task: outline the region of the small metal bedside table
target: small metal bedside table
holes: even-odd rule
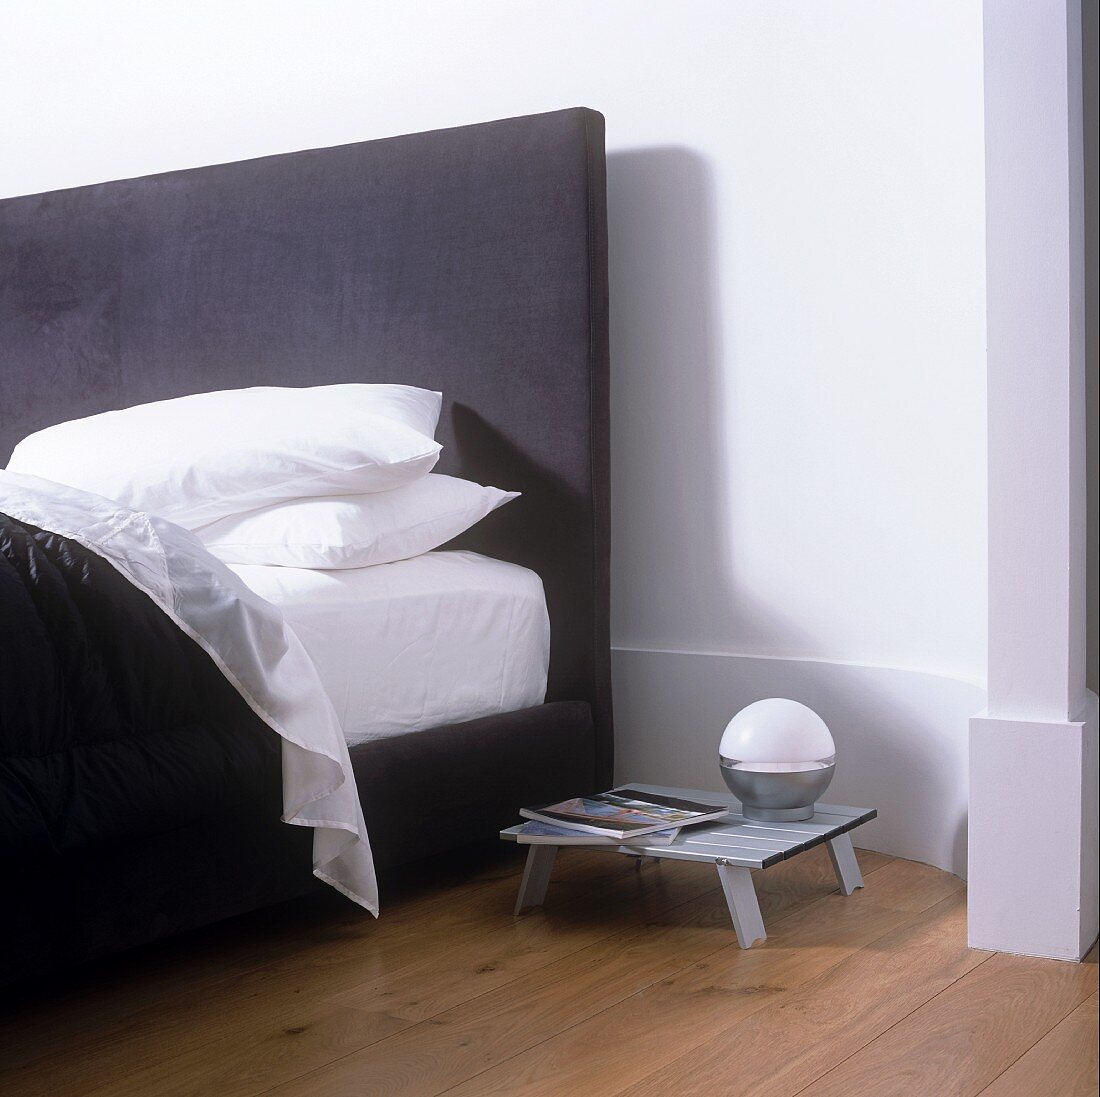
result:
[[[849,834],[854,828],[877,817],[877,810],[818,803],[814,818],[800,822],[764,823],[742,817],[737,800],[725,793],[630,783],[633,789],[706,802],[729,804],[733,811],[719,822],[684,828],[672,845],[600,844],[579,847],[635,856],[707,862],[716,865],[740,946],[746,949],[766,935],[750,870],[763,869],[822,843],[826,845],[842,893],[848,895],[864,885]],[[514,913],[543,903],[559,846],[546,844],[530,845]],[[519,825],[499,832],[502,839],[516,841]]]

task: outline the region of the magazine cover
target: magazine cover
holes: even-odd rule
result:
[[[576,797],[553,804],[524,809],[521,813],[526,817],[593,833],[601,833],[623,837],[717,819],[728,813],[728,808],[722,805],[699,803],[639,792],[629,788],[621,788],[588,797]]]

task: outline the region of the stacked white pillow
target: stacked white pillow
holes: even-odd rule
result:
[[[49,427],[22,440],[14,451],[8,469],[67,484],[114,499],[132,509],[153,512],[191,530],[221,517],[287,499],[340,492],[361,493],[388,490],[426,475],[436,463],[441,446],[433,440],[441,405],[441,394],[405,386],[348,384],[307,388],[254,388],[211,392],[135,406]]]
[[[194,531],[210,550],[228,562],[315,568],[362,567],[420,555],[448,541],[518,494],[431,473],[442,448],[434,439],[441,406],[441,393],[402,385],[346,384],[305,388],[265,387],[211,392],[127,408],[52,426],[27,437],[15,448],[8,469],[67,484],[114,499],[132,509],[155,513]]]
[[[316,569],[346,569],[391,562],[421,555],[452,539],[519,494],[483,486],[446,475],[431,474],[404,486],[368,495],[344,495],[300,499],[221,519],[196,531],[196,535],[212,553],[228,563],[267,564]]]

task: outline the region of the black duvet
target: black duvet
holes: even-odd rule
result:
[[[206,653],[150,600],[100,557],[71,540],[0,514],[0,861],[7,865],[166,832],[225,812],[250,799],[277,818],[281,807],[279,739],[252,711]]]

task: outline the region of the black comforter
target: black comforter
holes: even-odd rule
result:
[[[281,808],[279,739],[252,711],[206,653],[110,564],[74,541],[0,514],[0,870],[9,886],[18,879],[19,866],[176,829],[255,801],[257,811],[277,818]]]

